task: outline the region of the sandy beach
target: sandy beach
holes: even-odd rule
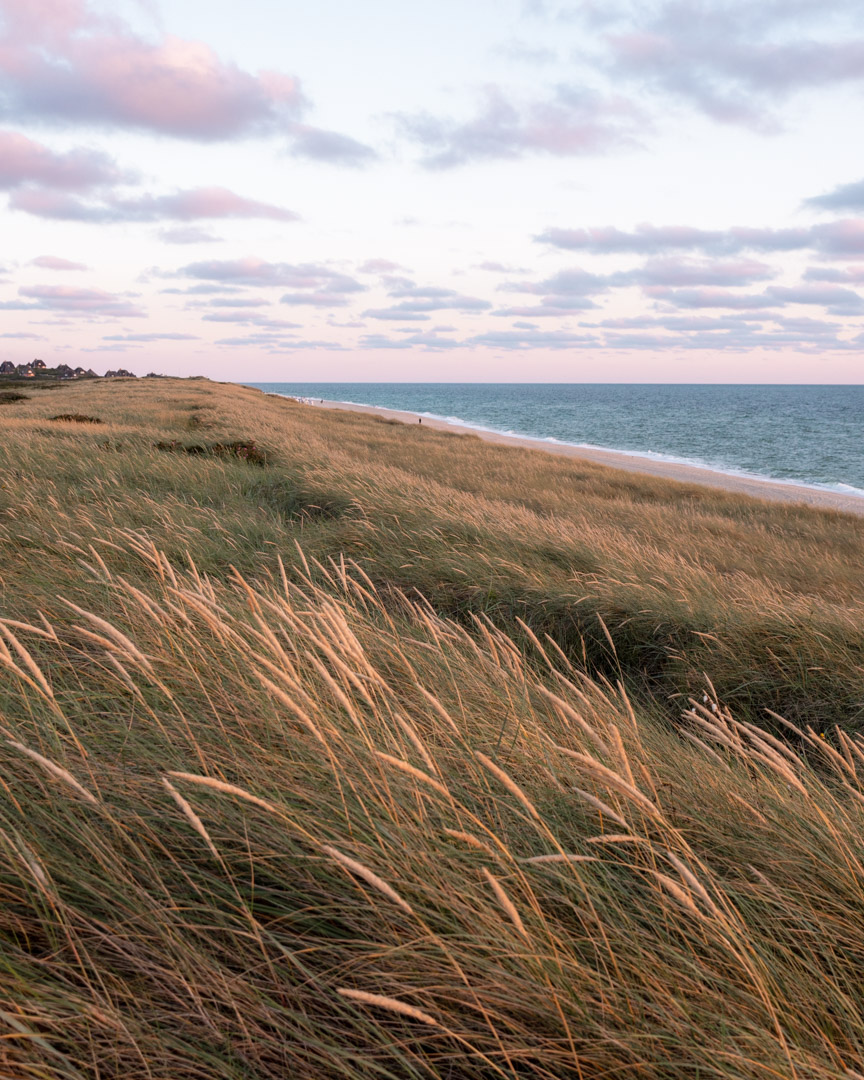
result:
[[[459,423],[424,417],[421,423],[432,428],[473,435],[489,442],[525,448],[567,457],[581,459],[631,472],[658,476],[688,484],[697,484],[775,501],[802,504],[864,516],[864,498],[798,485],[726,473],[706,468],[636,456],[626,453],[545,442],[541,440],[481,430]],[[313,407],[370,413],[408,424],[418,424],[418,415],[409,412],[329,400],[315,403]]]

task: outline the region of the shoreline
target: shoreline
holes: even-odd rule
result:
[[[423,415],[421,423],[433,429],[474,436],[493,443],[530,449],[575,459],[579,459],[633,473],[655,476],[683,483],[718,489],[777,502],[784,502],[864,516],[864,497],[834,492],[802,484],[723,472],[712,468],[662,460],[627,452],[548,442],[540,438],[507,434],[474,427],[468,424]],[[417,424],[420,414],[383,407],[320,399],[304,402],[314,408],[366,413],[408,424]],[[295,400],[292,395],[275,395]]]

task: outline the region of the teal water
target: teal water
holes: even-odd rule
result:
[[[864,498],[864,386],[620,384],[482,384],[262,383],[250,384],[270,393],[303,398],[336,400],[404,410],[415,414],[457,421],[470,426],[554,442],[616,450],[720,470],[825,488]]]

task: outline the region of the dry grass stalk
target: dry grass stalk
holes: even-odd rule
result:
[[[471,847],[483,852],[494,859],[498,860],[499,856],[497,852],[489,845],[472,834],[460,830],[456,830],[449,828],[444,828],[444,833],[452,838],[460,841]]]
[[[12,671],[14,675],[30,686],[39,694],[44,697],[44,691],[41,686],[16,664],[1,635],[0,638],[0,663]]]
[[[19,837],[17,845],[12,839],[5,829],[0,828],[0,835],[7,845],[21,860],[30,872],[37,885],[45,890],[49,889],[49,881],[43,868],[27,845]]]
[[[358,731],[364,732],[364,726],[359,715],[352,702],[344,691],[335,680],[322,661],[309,650],[304,650],[303,655],[315,668],[335,699],[342,707],[350,718]]]
[[[212,610],[212,606],[207,603],[203,597],[192,595],[187,591],[169,587],[169,592],[176,596],[182,605],[194,611],[213,633],[224,642],[232,641],[239,646],[244,644],[242,636],[228,624],[224,615]],[[176,609],[182,611],[182,608]]]
[[[647,838],[630,834],[604,834],[586,838],[586,843],[599,844],[631,844],[647,846],[651,847],[651,843]]]
[[[569,758],[577,762],[603,784],[614,788],[629,798],[653,818],[662,818],[659,810],[643,793],[612,770],[605,766],[594,758],[580,752],[574,751],[556,744],[556,749],[563,753]]]
[[[327,743],[316,724],[298,704],[292,700],[288,694],[260,672],[254,671],[255,675],[268,690],[275,697],[300,721],[323,746],[327,747]]]
[[[597,858],[593,856],[559,853],[554,854],[548,854],[522,858],[518,860],[521,864],[526,865],[562,863],[579,863],[598,862]]]
[[[498,880],[485,866],[483,871],[493,890],[499,903],[511,921],[518,932],[526,941],[530,940],[526,929],[517,909]]]
[[[837,731],[838,738],[841,738],[844,744],[860,764],[864,765],[864,746],[862,746],[861,737],[858,733],[854,738],[849,736],[847,733],[838,728]]]
[[[413,915],[413,909],[392,887],[366,866],[329,845],[321,845],[321,850],[354,874],[362,879],[389,899],[407,913]]]
[[[625,829],[630,829],[630,824],[626,820],[606,803],[592,794],[574,786],[572,789],[579,797],[618,825]]]
[[[728,733],[713,723],[708,721],[693,710],[688,710],[683,715],[698,725],[703,732],[705,737],[709,738],[731,750],[736,754],[740,756],[744,750],[742,744],[730,737]]]
[[[685,738],[696,746],[704,753],[710,757],[726,771],[730,771],[729,765],[714,749],[709,746],[701,739],[693,733],[682,728],[680,732],[681,736]]]
[[[665,874],[655,870],[650,871],[665,891],[671,895],[680,905],[693,914],[700,918],[704,917],[688,893],[679,885]]]
[[[374,753],[376,757],[385,762],[394,768],[430,787],[448,799],[452,797],[445,786],[421,770],[402,760],[375,749]]]
[[[217,779],[179,771],[170,771],[167,775],[189,782],[238,797],[271,813],[282,816],[282,811],[275,805],[252,794],[240,787]]]
[[[602,753],[611,756],[611,751],[608,744],[577,710],[573,709],[566,701],[543,685],[537,685],[535,689],[544,697],[551,701],[556,710],[566,719],[576,724],[583,733],[587,735]],[[568,689],[576,689],[561,676],[561,680]]]
[[[422,740],[413,725],[404,716],[397,712],[393,714],[394,718],[419,754],[423,760],[430,772],[440,775],[440,771],[425,746]]]
[[[90,804],[96,806],[100,805],[98,800],[72,776],[69,772],[42,755],[19,742],[8,738],[6,743],[16,749],[41,766],[46,772],[69,786],[73,789]]]
[[[618,727],[614,724],[609,724],[608,729],[610,736],[611,745],[615,755],[624,773],[624,777],[631,787],[636,788],[635,780],[626,750]]]
[[[9,626],[0,621],[0,631],[6,638],[15,650],[42,690],[46,698],[54,701],[54,694],[43,673],[33,658],[23,645],[13,633]]]
[[[418,682],[415,683],[416,688],[431,705],[436,712],[441,718],[451,729],[456,736],[461,740],[461,734],[454,720],[436,697]]]
[[[37,627],[29,623],[19,621],[14,619],[2,618],[0,621],[0,625],[7,627],[12,627],[35,635],[44,639],[55,641],[57,640],[57,635],[50,626],[43,628]]]
[[[515,621],[522,631],[531,641],[546,663],[550,670],[554,670],[554,666],[546,651],[534,632],[531,629],[522,619],[517,616]]]
[[[751,748],[749,755],[751,760],[756,760],[765,765],[784,780],[788,785],[794,788],[807,798],[811,797],[809,792],[798,776],[793,772],[784,759],[771,750],[766,744],[760,744],[764,747],[761,752]]]
[[[535,821],[542,821],[541,817],[535,806],[528,798],[522,790],[509,775],[484,754],[478,751],[475,756],[501,783],[525,808]]]
[[[108,622],[100,617],[79,607],[70,601],[58,596],[61,602],[100,629],[117,645],[136,660],[148,672],[152,672],[152,666],[146,656],[130,641],[128,637]]]
[[[163,777],[162,783],[193,828],[202,838],[213,856],[221,862],[219,854],[212,840],[203,823],[187,801],[170,782],[167,778]]]
[[[769,732],[750,723],[743,721],[736,721],[739,727],[745,730],[755,739],[760,742],[767,743],[777,752],[787,759],[793,767],[798,768],[802,767],[802,762],[798,754],[786,744]]]
[[[424,1011],[407,1003],[391,997],[348,988],[337,988],[337,993],[341,996],[348,999],[373,1006],[417,1020],[432,1027],[440,1027],[439,1023],[430,1015]]]
[[[770,825],[768,819],[749,801],[733,791],[728,791],[728,797],[738,805],[747,810],[760,824],[766,827]]]
[[[121,680],[130,692],[139,702],[143,704],[145,700],[140,690],[128,672],[113,652],[106,652],[104,655],[106,660],[117,672]]]
[[[707,890],[692,871],[674,852],[666,851],[665,856],[676,868],[690,887],[703,901],[712,913],[719,916],[720,912]]]
[[[850,774],[854,777],[855,771],[845,758],[832,747],[825,738],[820,737],[809,725],[807,731],[811,745],[817,748],[828,760],[840,777],[847,778]]]

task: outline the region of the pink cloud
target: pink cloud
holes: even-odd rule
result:
[[[529,273],[527,269],[495,261],[485,261],[475,265],[474,268],[495,273]]]
[[[755,3],[750,0],[726,0],[722,3],[683,3],[678,0],[661,0],[650,4],[606,5],[603,16],[611,28],[600,40],[609,48],[605,67],[618,83],[632,83],[644,91],[656,90],[688,103],[716,121],[746,125],[761,131],[778,131],[775,106],[801,90],[845,83],[860,84],[864,76],[864,39],[860,34],[860,6],[849,0],[828,3],[809,0]],[[833,40],[827,37],[831,16],[846,15],[835,26]],[[584,5],[585,12],[596,13],[596,5]]]
[[[237,285],[270,286],[282,286],[297,290],[311,290],[323,297],[364,291],[365,287],[350,276],[320,264],[297,264],[271,263],[256,257],[251,256],[234,260],[212,260],[193,263],[181,269],[179,274],[205,281],[215,281]],[[309,301],[283,297],[282,303],[304,303]]]
[[[637,134],[646,131],[647,121],[632,103],[619,96],[604,97],[576,86],[560,85],[550,97],[523,104],[512,101],[496,86],[486,86],[482,105],[475,116],[462,122],[429,114],[396,114],[395,119],[400,133],[425,148],[424,165],[434,169],[449,168],[480,160],[514,159],[538,152],[560,157],[601,153],[624,144],[633,145]]]
[[[270,301],[264,299],[254,298],[217,297],[205,302],[210,306],[228,308],[252,308],[265,307],[270,305]]]
[[[142,38],[118,17],[99,16],[86,0],[1,0],[6,32],[0,40],[0,85],[7,114],[55,122],[75,121],[153,130],[172,135],[206,140],[228,138],[258,130],[279,128],[298,115],[304,104],[298,79],[274,71],[251,74],[218,57],[207,44],[167,35],[155,43]]]
[[[649,255],[674,251],[689,251],[717,255],[732,255],[748,251],[777,252],[811,249],[823,255],[844,258],[864,257],[864,219],[844,219],[814,226],[776,229],[760,227],[735,226],[720,230],[706,230],[690,226],[657,226],[646,223],[637,225],[633,231],[627,232],[612,226],[569,229],[554,227],[535,237],[536,241],[561,249],[587,251],[598,254],[632,253]]]
[[[451,289],[436,287],[415,286],[411,285],[392,290],[389,295],[394,298],[399,299],[399,303],[384,309],[371,309],[364,312],[364,316],[380,319],[400,320],[415,319],[426,313],[442,310],[457,310],[463,312],[474,312],[485,311],[493,307],[490,302],[480,298],[462,295]]]
[[[734,293],[721,288],[674,288],[660,285],[646,287],[644,291],[647,296],[678,308],[692,309],[697,308],[719,308],[743,310],[750,309],[762,309],[774,306],[784,306],[785,300],[779,297],[773,298],[766,293],[759,294]]]
[[[44,255],[33,259],[31,265],[46,269],[58,271],[84,271],[90,269],[87,265],[62,258],[48,255]]]
[[[197,336],[184,333],[163,333],[153,332],[151,333],[142,333],[110,335],[103,337],[103,341],[124,342],[150,343],[162,341],[178,341],[199,340]]]
[[[857,258],[864,257],[864,219],[845,219],[812,227],[817,241],[813,246],[822,254],[842,258]]]
[[[1,306],[7,309],[22,309],[56,311],[71,315],[75,314],[84,316],[103,315],[130,317],[143,317],[145,312],[122,296],[97,289],[84,289],[65,286],[43,285],[20,287],[18,291],[20,296],[31,303],[5,302]]]
[[[683,286],[694,285],[743,285],[768,279],[776,275],[770,266],[758,260],[743,258],[731,261],[697,261],[675,257],[661,257],[647,260],[642,268],[610,276],[613,283],[624,284],[631,280],[634,284]]]
[[[210,187],[180,191],[173,195],[157,197],[146,196],[131,202],[131,206],[145,209],[152,206],[161,216],[182,220],[230,218],[262,218],[284,221],[298,220],[299,215],[282,207],[242,197],[227,189],[219,187]]]
[[[864,209],[864,179],[854,182],[841,185],[827,193],[806,199],[803,205],[823,210],[838,211],[850,210],[854,212]]]
[[[259,313],[240,310],[233,311],[223,311],[208,313],[201,317],[203,321],[221,323],[235,323],[260,327],[272,330],[284,331],[302,328],[302,324],[287,320],[273,318]]]
[[[519,330],[485,332],[468,340],[466,344],[508,349],[526,349],[534,347],[557,349],[565,349],[600,345],[599,339],[595,336],[564,331]]]
[[[813,281],[837,283],[851,283],[864,284],[864,267],[856,266],[852,267],[845,267],[841,269],[825,267],[823,268],[811,267],[806,270],[803,276],[804,281]]]
[[[176,227],[162,229],[158,234],[159,239],[166,243],[183,245],[188,244],[212,243],[221,241],[221,237],[195,226],[178,226]]]
[[[280,298],[280,303],[294,306],[303,305],[325,308],[347,306],[349,301],[344,292],[324,289],[312,292],[303,292],[287,293]]]
[[[344,134],[296,123],[292,128],[294,139],[292,150],[294,156],[350,166],[363,166],[375,160],[379,156],[372,148]]]
[[[84,202],[67,192],[54,191],[44,187],[26,187],[12,193],[9,200],[9,208],[47,219],[95,222],[105,220],[105,209],[98,204],[89,204]]]
[[[416,322],[423,321],[430,322],[430,316],[419,312],[413,312],[401,310],[394,307],[389,308],[376,308],[368,309],[362,312],[363,316],[380,320],[404,322],[412,321]]]
[[[801,284],[792,287],[770,286],[766,289],[766,294],[781,302],[825,306],[830,313],[841,315],[855,315],[864,313],[864,300],[856,291],[833,284]]]
[[[679,308],[765,309],[775,307],[785,307],[788,303],[824,306],[832,315],[864,315],[864,299],[853,290],[834,284],[802,284],[793,287],[770,285],[761,294],[733,293],[720,288],[672,288],[665,286],[653,286],[645,288],[645,293],[654,299]]]
[[[30,182],[61,190],[82,192],[98,186],[120,182],[124,179],[124,174],[109,156],[98,151],[79,148],[63,153],[54,152],[44,145],[16,132],[0,131],[0,189],[9,190]]]
[[[713,254],[737,253],[748,249],[759,250],[793,250],[807,247],[810,240],[810,230],[805,228],[789,229],[763,229],[733,228],[726,230],[706,230],[690,226],[658,226],[643,222],[630,233],[611,226],[570,229],[550,228],[536,237],[536,241],[567,250],[582,250],[600,254],[617,253],[653,254],[668,251],[700,251]]]
[[[384,258],[373,258],[367,260],[358,267],[358,271],[365,274],[379,274],[392,272],[397,270],[404,269],[401,265]]]
[[[10,208],[48,219],[80,221],[93,223],[146,222],[165,220],[189,221],[207,219],[268,219],[288,222],[299,219],[297,214],[285,208],[243,197],[225,188],[216,187],[182,190],[172,194],[157,196],[146,194],[129,198],[107,193],[99,202],[85,202],[66,193],[61,193],[41,187],[25,187],[13,193],[9,202]]]

